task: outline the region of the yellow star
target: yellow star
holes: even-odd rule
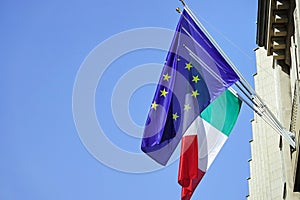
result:
[[[163,75],[163,80],[170,81],[168,80],[172,77],[167,74],[169,73],[167,73]]]
[[[193,78],[192,82],[193,82],[197,83],[200,79],[198,76],[197,74],[197,76],[193,76]]]
[[[197,90],[193,91],[192,92],[192,96],[196,98],[199,94]]]
[[[165,87],[164,89],[159,91],[161,92],[160,96],[162,96],[167,97],[165,96],[169,93],[165,90]]]
[[[191,62],[187,63],[186,64],[185,69],[188,69],[190,72],[190,69],[194,66],[192,66]]]
[[[189,111],[191,108],[189,104],[185,104],[184,106],[184,110],[187,111]]]
[[[174,115],[173,113],[173,119],[176,121],[179,116],[178,116],[176,112]]]
[[[155,110],[156,110],[156,109],[158,105],[155,100],[151,105],[151,108]]]

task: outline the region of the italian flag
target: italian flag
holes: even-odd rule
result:
[[[237,119],[242,102],[237,96],[227,89],[209,105],[192,123],[183,135],[181,143],[181,150],[179,167],[178,178],[178,182],[182,187],[181,199],[186,200],[190,199],[195,189],[210,166],[227,139]]]

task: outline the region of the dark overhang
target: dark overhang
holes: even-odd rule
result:
[[[295,174],[294,187],[294,192],[300,192],[300,164],[299,151],[297,157],[296,170]],[[300,135],[300,132],[299,133]]]
[[[256,44],[260,47],[264,47],[267,51],[267,56],[273,56],[274,60],[278,60],[284,63],[288,66],[290,66],[290,48],[289,50],[291,36],[293,35],[293,29],[294,25],[293,18],[293,11],[295,7],[295,3],[294,0],[258,0],[257,26]]]
[[[257,27],[256,42],[259,47],[263,47],[264,45],[265,49],[267,45],[267,41],[268,23],[268,18],[269,4],[269,0],[258,0],[258,6],[257,23]]]

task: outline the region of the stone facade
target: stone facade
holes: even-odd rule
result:
[[[250,178],[248,179],[249,191],[248,200],[279,200],[283,199],[292,200],[300,200],[300,163],[299,152],[300,118],[300,58],[299,48],[300,48],[299,16],[300,0],[259,0],[257,28],[257,43],[259,47],[255,50],[257,66],[257,72],[254,76],[255,89],[258,94],[280,122],[285,129],[295,133],[296,149],[291,148],[289,144],[256,114],[252,120],[253,138],[250,142],[252,158],[249,159],[250,171]]]

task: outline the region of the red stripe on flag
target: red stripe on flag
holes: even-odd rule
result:
[[[179,167],[178,178],[178,183],[182,186],[182,190],[181,199],[184,200],[190,200],[191,197],[195,189],[204,175],[206,173],[198,169],[198,140],[197,135],[187,135],[189,136],[184,136],[182,139],[181,151]]]

